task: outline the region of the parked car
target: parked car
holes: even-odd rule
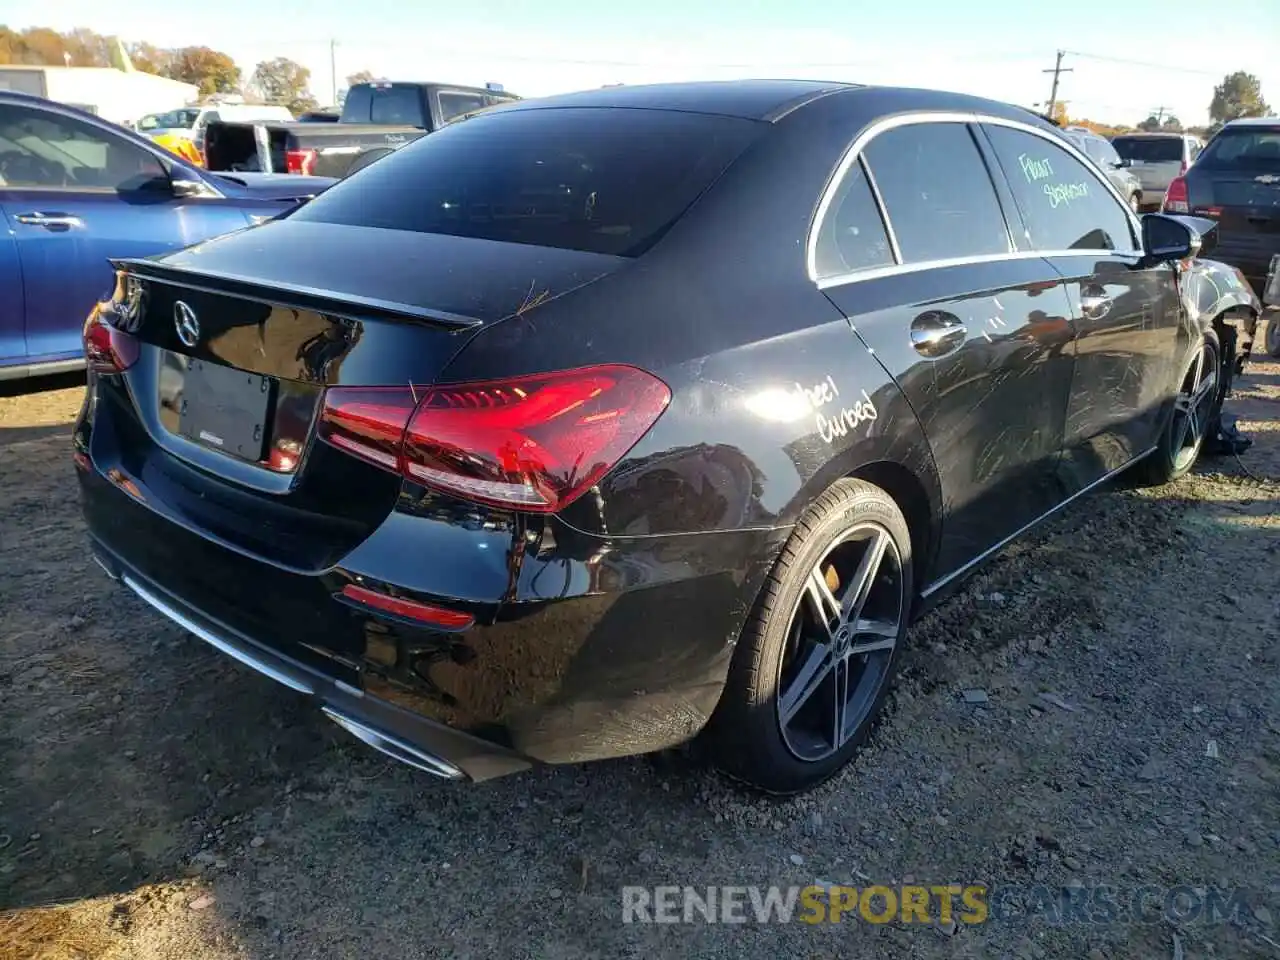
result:
[[[663,749],[699,736],[714,760],[735,776],[772,792],[800,791],[836,773],[865,740],[888,690],[910,622],[1014,537],[1124,470],[1156,483],[1182,476],[1196,459],[1232,368],[1218,335],[1217,312],[1259,305],[1230,269],[1196,259],[1213,223],[1151,215],[1140,222],[1095,165],[1051,127],[1016,107],[954,94],[790,80],[615,87],[501,107],[404,147],[285,217],[157,259],[120,259],[116,294],[87,320],[85,339],[95,374],[73,441],[92,551],[104,569],[160,612],[233,657],[316,700],[326,715],[378,750],[442,777],[482,779],[544,763],[569,763]],[[1222,296],[1206,310],[1187,307],[1176,273],[1222,272]]]
[[[139,257],[174,250],[271,216],[324,189],[331,180],[278,177],[223,177],[207,174],[144,137],[82,111],[25,94],[0,91],[0,215],[6,228],[0,239],[0,286],[7,294],[0,302],[0,380],[84,367],[81,333],[85,313],[115,285],[109,257]]]
[[[244,123],[265,122],[288,123],[294,120],[292,113],[284,106],[221,103],[184,108],[159,114],[150,114],[140,119],[136,127],[138,131],[156,140],[172,151],[171,141],[184,140],[189,142],[197,156],[203,156],[207,129],[210,124],[223,121]],[[174,151],[189,159],[185,151]]]
[[[210,170],[283,172],[339,178],[444,125],[482,109],[518,100],[514,94],[488,89],[436,83],[375,81],[353,85],[346,96],[338,123],[222,123],[211,126],[206,147],[206,165]]]
[[[1128,167],[1129,163],[1121,158],[1109,141],[1086,128],[1068,127],[1063,130],[1063,135],[1069,139],[1099,167],[1121,196],[1125,198],[1134,212],[1140,212],[1142,207],[1142,184]]]
[[[1151,132],[1118,135],[1110,139],[1112,145],[1123,160],[1127,161],[1129,170],[1140,182],[1142,189],[1142,209],[1159,209],[1169,184],[1176,177],[1186,172],[1199,155],[1204,143],[1197,138],[1188,134]]]
[[[1261,298],[1264,294],[1273,258],[1280,254],[1280,117],[1242,119],[1229,122],[1210,141],[1193,166],[1171,182],[1164,198],[1164,211],[1210,217],[1218,223],[1219,242],[1216,255],[1223,261],[1239,268]],[[1267,350],[1274,356],[1280,355],[1280,343],[1274,331],[1277,325],[1273,320],[1268,329]],[[1245,331],[1250,344],[1255,334],[1256,322]]]

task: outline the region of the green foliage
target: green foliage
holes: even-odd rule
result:
[[[1210,117],[1216,127],[1232,120],[1246,117],[1267,116],[1271,110],[1262,96],[1260,82],[1257,77],[1244,71],[1237,71],[1226,76],[1221,84],[1216,86],[1209,109]]]

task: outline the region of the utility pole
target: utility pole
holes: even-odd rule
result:
[[[336,56],[336,39],[331,38],[330,45],[331,77],[331,98],[330,105],[333,106],[337,104]]]
[[[1151,115],[1155,118],[1158,126],[1162,124],[1165,114],[1165,112],[1171,108],[1161,105],[1151,111]]]
[[[1058,50],[1056,54],[1055,67],[1051,69],[1046,69],[1041,72],[1053,74],[1052,88],[1047,111],[1049,116],[1053,116],[1057,105],[1057,97],[1059,86],[1059,80],[1060,74],[1067,72],[1073,72],[1073,68],[1063,68],[1062,63],[1065,53],[1063,50]]]

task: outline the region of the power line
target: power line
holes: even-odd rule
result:
[[[1088,59],[1122,64],[1166,71],[1184,73],[1205,76],[1219,76],[1216,72],[1183,67],[1172,66],[1146,61],[1067,50],[1062,52]]]

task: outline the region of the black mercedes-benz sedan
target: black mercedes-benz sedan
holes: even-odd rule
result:
[[[800,791],[836,773],[869,736],[914,617],[987,556],[1065,504],[1130,466],[1157,483],[1191,468],[1231,370],[1224,318],[1259,309],[1235,271],[1195,259],[1212,224],[1157,215],[1138,220],[1098,170],[1051,126],[1022,109],[961,95],[807,82],[768,81],[611,88],[495,108],[403,148],[279,219],[155,259],[118,262],[116,291],[85,323],[92,382],[73,440],[92,549],[105,570],[157,610],[219,649],[317,702],[326,715],[375,748],[442,777],[484,779],[540,763],[567,763],[660,750],[695,738],[729,774],[771,792]],[[1187,278],[1213,275],[1191,298]]]

